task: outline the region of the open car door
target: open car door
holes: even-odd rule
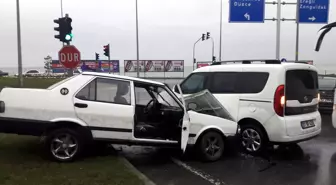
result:
[[[186,110],[186,106],[183,95],[182,93],[181,94],[179,94],[181,100],[183,105],[184,114],[181,127],[181,144],[181,148],[183,152],[185,152],[187,145],[188,140],[189,138],[190,122],[190,118],[188,112]],[[180,85],[178,83],[177,87],[180,93],[181,91],[182,92],[181,89]]]

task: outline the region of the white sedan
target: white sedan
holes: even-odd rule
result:
[[[238,131],[238,125],[216,99],[206,90],[185,98],[176,96],[167,85],[159,82],[136,78],[100,73],[84,72],[57,83],[46,89],[4,88],[0,93],[0,132],[38,136],[44,138],[45,149],[51,159],[62,162],[72,161],[78,157],[90,146],[97,143],[162,146],[171,146],[180,147],[184,153],[188,144],[196,147],[203,160],[210,161],[216,161],[223,155],[225,139],[235,136]]]

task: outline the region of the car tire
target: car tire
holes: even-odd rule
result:
[[[78,158],[82,155],[84,148],[85,140],[79,129],[60,128],[52,131],[47,134],[44,145],[45,151],[49,159],[60,162],[71,162]]]
[[[266,136],[260,127],[254,124],[247,124],[241,126],[240,139],[240,144],[244,152],[245,152],[252,155],[258,155],[265,151],[269,142]]]
[[[223,136],[219,133],[215,131],[209,131],[202,135],[197,145],[198,149],[201,159],[202,160],[206,162],[213,162],[219,160],[222,156],[224,152],[224,141]]]

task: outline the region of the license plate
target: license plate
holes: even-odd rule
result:
[[[320,101],[323,102],[330,103],[334,102],[330,99],[321,99]]]
[[[310,128],[315,126],[315,122],[314,124],[315,119],[311,120],[301,121],[301,127],[304,129]]]

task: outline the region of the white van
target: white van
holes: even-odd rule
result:
[[[229,112],[238,123],[240,127],[241,139],[241,144],[246,152],[253,154],[259,153],[270,144],[295,143],[310,139],[320,134],[321,130],[321,117],[318,111],[319,96],[318,83],[318,76],[317,69],[313,66],[308,64],[271,62],[256,64],[249,62],[237,64],[232,64],[214,65],[200,68],[195,70],[184,80],[180,84],[182,92],[186,96],[205,89],[209,90]],[[179,93],[175,85],[174,92]]]

